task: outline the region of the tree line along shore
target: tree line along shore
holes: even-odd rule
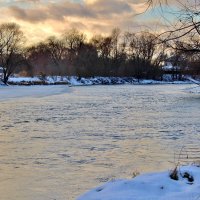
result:
[[[183,80],[184,74],[195,76],[200,75],[200,70],[198,66],[200,61],[196,54],[192,55],[185,52],[171,49],[165,42],[160,42],[158,35],[147,31],[143,31],[138,33],[130,32],[123,32],[117,28],[113,29],[109,35],[95,35],[89,38],[83,33],[76,29],[67,30],[59,37],[52,36],[36,44],[28,45],[29,39],[24,37],[24,33],[21,31],[20,26],[15,23],[5,23],[0,25],[0,59],[1,79],[3,83],[7,84],[11,75],[16,74],[20,76],[28,77],[38,76],[44,79],[48,76],[76,76],[80,79],[83,77],[94,77],[98,76],[105,77],[133,77],[138,80],[143,79],[151,79],[161,81],[166,74],[170,74],[173,80]]]

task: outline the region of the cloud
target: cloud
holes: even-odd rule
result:
[[[93,1],[93,3],[88,4],[88,8],[94,12],[99,16],[104,15],[108,15],[110,16],[114,14],[119,14],[128,12],[132,12],[133,11],[130,5],[126,1],[118,0],[95,0],[97,1]]]
[[[4,13],[10,13],[8,14],[18,19],[22,19],[25,21],[35,22],[39,22],[44,21],[49,19],[60,20],[64,20],[64,18],[69,17],[75,16],[77,17],[92,18],[96,18],[96,19],[104,17],[109,17],[114,15],[118,15],[124,13],[131,12],[135,12],[129,3],[125,1],[119,0],[88,0],[84,3],[76,3],[68,1],[63,2],[55,3],[42,4],[37,7],[33,7],[25,8],[20,6],[14,5],[8,7],[8,8],[4,9]],[[21,2],[26,0],[19,0]]]
[[[65,2],[67,3],[59,4],[50,3],[47,5],[41,5],[35,8],[25,8],[17,6],[8,6],[10,7],[4,9],[4,13],[7,13],[17,19],[36,23],[37,22],[45,21],[50,19],[57,20],[64,20],[65,17],[73,16],[86,17],[94,17],[95,14],[90,12],[91,11],[84,6],[80,4],[70,3],[72,2]]]
[[[45,12],[45,10],[42,10],[44,11],[38,13],[38,9],[28,9],[30,10],[23,9],[19,7],[15,6],[10,6],[9,8],[4,11],[6,12],[11,16],[17,19],[23,20],[24,21],[35,22],[39,22],[47,19],[48,17]]]
[[[4,1],[0,0],[0,4],[4,4],[0,8],[0,22],[12,21],[20,24],[22,28],[28,37],[31,37],[35,41],[39,40],[44,39],[44,36],[57,35],[61,34],[64,30],[72,28],[77,28],[82,31],[86,32],[89,35],[103,33],[109,33],[114,27],[118,27],[123,30],[136,29],[139,25],[139,17],[135,15],[145,10],[145,0],[56,0],[58,1],[53,0],[49,1],[43,0],[22,0]],[[143,22],[148,19],[143,19]]]

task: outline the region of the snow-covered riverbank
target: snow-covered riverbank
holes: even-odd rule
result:
[[[140,175],[130,180],[116,180],[109,182],[102,186],[96,188],[90,191],[78,198],[78,200],[170,200],[196,200],[200,199],[200,166],[183,166],[178,169],[178,180],[174,180],[170,178],[170,171]]]
[[[75,86],[92,85],[108,85],[127,84],[181,84],[190,83],[192,82],[186,80],[184,81],[176,81],[168,80],[164,81],[148,80],[139,80],[132,77],[102,77],[84,78],[80,78],[73,76],[67,76],[63,77],[57,76],[48,76],[43,78],[39,77],[10,77],[9,80],[9,84],[14,85],[37,85],[64,84]]]
[[[189,80],[180,81],[176,81],[166,80],[162,81],[152,80],[148,80],[142,79],[138,81],[138,80],[132,77],[102,77],[84,78],[80,78],[73,76],[67,76],[63,77],[59,76],[48,76],[44,78],[46,79],[41,79],[41,77],[10,77],[9,80],[8,85],[12,86],[13,85],[22,86],[41,85],[39,86],[50,85],[58,85],[79,86],[83,86],[104,85],[123,85],[127,84],[128,85],[154,85],[175,84],[190,84],[193,86],[191,87],[187,88],[183,91],[188,93],[200,94],[200,87],[195,84],[195,86],[194,87],[194,82]],[[1,82],[0,82],[0,86],[6,86]]]

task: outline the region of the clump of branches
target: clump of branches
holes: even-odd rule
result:
[[[179,169],[180,165],[180,161],[183,154],[184,149],[184,146],[183,146],[180,151],[178,155],[178,158],[176,162],[175,160],[175,156],[174,159],[175,166],[170,172],[169,177],[172,179],[177,181],[178,179],[179,181],[179,176],[183,177],[181,178],[185,178],[189,181],[188,182],[192,183],[194,180],[193,176],[191,175],[187,172],[181,173]],[[184,157],[185,155],[187,159],[188,157],[187,153],[188,152],[184,153]]]
[[[170,2],[167,1],[169,0],[147,0],[148,8],[151,8],[156,6],[160,6],[164,22],[169,23],[168,30],[165,31],[160,34],[159,37],[161,41],[166,43],[173,49],[186,52],[191,52],[195,53],[200,52],[200,2],[198,1],[181,1],[175,0],[173,3],[173,7],[176,7],[175,8],[171,14],[173,14],[174,23],[168,21],[166,16],[166,19],[164,14],[168,15],[170,14],[169,12],[165,12],[163,8],[161,7],[166,6],[170,7]]]

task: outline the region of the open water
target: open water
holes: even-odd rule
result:
[[[183,164],[193,162],[199,162],[200,158],[200,95],[184,92],[192,85],[152,85],[140,86],[123,85],[119,86],[104,86],[76,87],[58,86],[0,87],[0,199],[5,200],[72,200],[89,189],[110,180],[118,178],[131,178],[134,173],[156,171],[171,169],[179,162]]]

